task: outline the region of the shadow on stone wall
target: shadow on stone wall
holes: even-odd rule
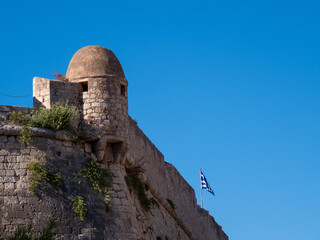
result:
[[[42,138],[34,138],[32,144],[27,147],[21,145],[15,136],[6,136],[1,138],[1,143],[5,147],[1,150],[0,157],[2,169],[4,185],[0,192],[1,204],[1,226],[5,232],[4,236],[10,235],[17,226],[33,224],[34,229],[38,231],[47,225],[50,220],[53,220],[59,225],[55,231],[56,237],[64,239],[116,239],[114,236],[117,229],[115,225],[116,213],[112,212],[107,212],[106,207],[103,201],[103,195],[97,192],[93,191],[85,179],[78,185],[78,169],[82,167],[86,159],[83,148],[79,147],[68,141],[64,141]],[[39,161],[43,155],[46,159],[46,169],[53,173],[60,173],[63,181],[61,192],[53,186],[45,182],[36,190],[37,196],[34,196],[29,190],[29,183],[30,171],[25,169],[31,161]],[[88,213],[83,222],[72,210],[70,203],[75,196],[82,196],[87,205]]]

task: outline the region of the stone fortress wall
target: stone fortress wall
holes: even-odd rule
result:
[[[24,226],[31,222],[38,231],[51,220],[55,220],[58,224],[55,234],[56,239],[154,239],[160,236],[167,239],[224,240],[229,239],[210,214],[198,206],[193,189],[172,165],[164,161],[164,157],[127,114],[127,84],[121,67],[110,50],[108,59],[98,54],[99,64],[108,64],[107,76],[103,76],[104,72],[97,65],[83,64],[83,60],[74,60],[76,67],[83,65],[81,70],[68,68],[67,75],[78,74],[80,81],[76,82],[55,81],[41,78],[34,78],[34,106],[43,105],[48,108],[54,103],[61,100],[77,106],[83,111],[79,126],[83,134],[81,142],[76,143],[65,134],[46,129],[32,128],[33,142],[26,147],[18,141],[21,127],[12,125],[9,121],[9,114],[13,111],[30,112],[32,108],[0,106],[0,225],[7,236],[19,226]],[[110,192],[112,198],[111,211],[107,211],[101,194],[94,191],[86,184],[77,184],[77,171],[89,157],[98,161],[101,167],[110,169],[115,175]],[[44,155],[47,160],[47,168],[54,172],[61,173],[64,184],[61,193],[48,184],[42,184],[40,197],[36,197],[29,190],[29,170],[25,169],[29,162],[40,160]],[[154,198],[159,204],[159,208],[155,207],[148,211],[143,208],[134,193],[130,191],[125,181],[126,167],[136,163],[142,159],[145,171],[141,177],[143,182],[149,186],[148,196]],[[83,196],[88,208],[88,215],[83,221],[71,210],[70,201],[76,195]],[[100,46],[89,50],[95,52],[95,63],[97,51],[101,53]],[[166,199],[171,200],[175,205],[175,212]],[[84,70],[89,65],[89,70]]]
[[[151,187],[151,193],[163,206],[171,215],[175,220],[179,226],[188,237],[187,239],[228,239],[227,235],[223,232],[221,227],[217,224],[212,216],[210,216],[206,210],[200,208],[197,204],[194,190],[186,181],[172,164],[164,161],[164,157],[161,153],[145,135],[140,128],[136,125],[134,121],[130,121],[129,132],[129,145],[132,146],[129,151],[130,157],[137,160],[144,156],[145,162],[144,166],[146,170],[145,175],[145,180]],[[166,200],[167,199],[172,200],[176,205],[175,214],[171,209]],[[179,239],[178,236],[171,238],[174,239]],[[144,148],[144,152],[140,150]],[[165,235],[165,230],[162,234]]]

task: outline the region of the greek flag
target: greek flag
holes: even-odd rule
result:
[[[207,181],[204,175],[200,169],[201,184],[202,189],[207,189],[207,191],[208,191],[214,195],[215,195],[213,191]]]

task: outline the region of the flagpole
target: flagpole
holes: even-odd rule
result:
[[[203,199],[202,188],[201,175],[201,168],[200,171],[200,181],[201,195],[201,208],[203,208]]]

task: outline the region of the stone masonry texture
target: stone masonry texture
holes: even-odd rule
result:
[[[50,80],[36,77],[33,81],[34,108],[45,107],[50,108],[55,102],[66,102],[77,107],[81,113],[80,120],[76,125],[82,136],[76,141],[65,132],[54,132],[48,129],[30,128],[32,135],[32,142],[28,146],[19,142],[22,127],[14,125],[9,121],[10,114],[14,111],[30,114],[33,108],[8,106],[0,106],[0,225],[5,238],[13,234],[17,228],[32,224],[37,233],[53,219],[58,225],[54,232],[54,239],[74,239],[147,240],[151,239],[190,240],[225,240],[229,238],[208,212],[198,206],[194,191],[172,164],[165,161],[162,154],[145,135],[128,114],[128,97],[127,88],[128,84],[119,61],[110,50],[96,46],[89,46],[79,50],[71,60],[67,74],[69,81]],[[103,194],[92,189],[86,180],[79,182],[78,172],[88,158],[92,158],[103,168],[110,170],[114,176],[112,185],[109,190],[111,198],[111,209],[106,208]],[[45,158],[45,168],[52,173],[61,173],[63,184],[61,190],[43,181],[37,190],[37,196],[30,192],[30,179],[31,171],[26,168],[31,161],[43,161]],[[160,206],[155,205],[147,212],[134,193],[126,184],[127,167],[139,165],[145,170],[139,174],[141,181],[149,187],[146,192],[148,197],[154,199]],[[71,201],[76,196],[82,196],[88,210],[87,216],[82,220],[72,210]],[[169,204],[168,199],[174,203],[175,209]]]

